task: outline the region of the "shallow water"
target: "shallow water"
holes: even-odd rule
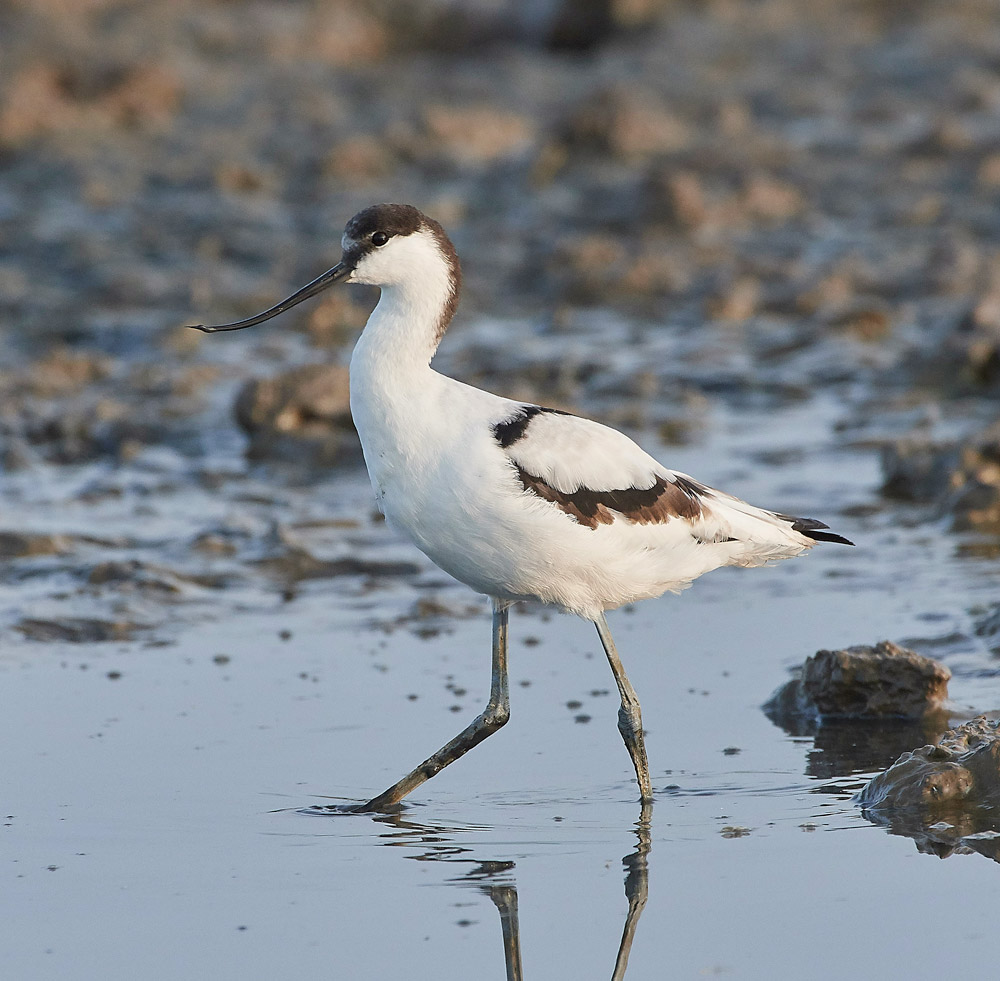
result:
[[[788,735],[759,708],[792,667],[819,648],[906,638],[950,665],[957,716],[1000,705],[997,662],[971,628],[970,611],[997,596],[997,565],[959,556],[957,539],[932,526],[906,527],[877,501],[878,472],[870,453],[831,443],[840,403],[820,398],[779,410],[715,413],[701,444],[659,451],[665,461],[761,503],[822,517],[860,544],[856,549],[827,547],[767,570],[726,570],[705,578],[687,592],[611,615],[611,626],[643,707],[656,800],[644,826],[628,758],[617,734],[614,683],[590,625],[537,609],[515,610],[511,619],[512,720],[506,728],[418,791],[399,816],[314,817],[298,807],[377,793],[450,737],[481,709],[489,689],[489,625],[486,605],[430,568],[382,525],[367,523],[368,490],[355,471],[310,488],[271,489],[258,510],[240,513],[254,532],[269,515],[344,519],[320,528],[329,550],[420,562],[418,576],[304,581],[290,599],[252,579],[184,594],[175,617],[135,642],[94,645],[13,643],[0,656],[0,739],[5,748],[6,930],[0,945],[6,976],[21,978],[348,976],[394,974],[414,979],[505,977],[502,913],[529,978],[611,977],[626,924],[626,884],[635,902],[628,979],[723,975],[744,978],[932,977],[948,969],[990,977],[1000,950],[993,923],[1000,885],[996,864],[976,854],[939,859],[867,822],[851,798],[870,772],[890,762],[896,749],[874,746],[859,773],[847,742]],[[233,495],[185,485],[153,495],[144,514],[107,513],[124,535],[147,534],[129,553],[155,555],[233,506]]]

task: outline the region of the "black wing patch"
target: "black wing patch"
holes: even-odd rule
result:
[[[569,415],[571,414],[560,410],[531,405],[524,405],[510,418],[494,425],[493,430],[493,435],[503,449],[507,449],[524,436],[532,419],[537,415],[546,413],[562,415]]]

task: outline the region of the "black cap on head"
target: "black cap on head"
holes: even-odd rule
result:
[[[360,244],[378,230],[390,236],[407,235],[415,232],[422,226],[428,223],[428,219],[416,208],[410,205],[392,204],[381,204],[367,207],[350,219],[345,229],[345,234]]]

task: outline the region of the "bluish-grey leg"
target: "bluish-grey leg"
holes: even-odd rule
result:
[[[647,758],[645,748],[639,700],[631,684],[628,679],[612,638],[606,619],[602,613],[594,621],[613,672],[621,697],[618,726],[635,768],[640,794],[641,801],[648,802],[653,799]]]
[[[509,691],[507,663],[508,617],[509,604],[494,600],[493,608],[492,673],[490,699],[484,711],[457,736],[395,784],[355,810],[365,812],[376,812],[390,809],[412,791],[503,726],[509,719]]]

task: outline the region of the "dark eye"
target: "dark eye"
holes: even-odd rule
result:
[[[383,246],[388,242],[389,238],[388,234],[382,231],[377,231],[372,234],[371,239],[372,243],[377,247]]]

